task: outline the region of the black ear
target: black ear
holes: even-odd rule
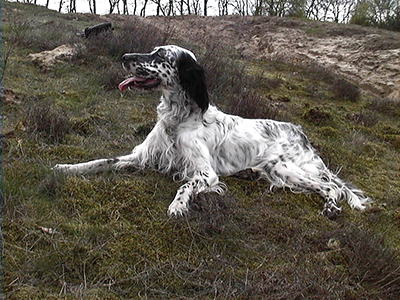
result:
[[[196,61],[190,54],[183,52],[181,52],[177,61],[178,74],[181,85],[191,99],[193,99],[201,109],[203,113],[207,110],[209,105],[209,101],[205,78],[205,72],[203,68]]]

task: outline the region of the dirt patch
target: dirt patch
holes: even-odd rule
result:
[[[237,16],[215,17],[206,17],[189,16],[168,18],[154,17],[148,18],[152,24],[161,28],[174,27],[174,38],[178,40],[190,40],[204,44],[211,40],[217,41],[220,46],[226,49],[231,49],[243,57],[261,60],[279,58],[295,62],[304,61],[311,61],[331,69],[353,81],[362,88],[383,96],[398,97],[398,92],[400,85],[400,34],[395,32],[352,25],[304,21],[287,18],[263,17],[241,17]]]
[[[66,60],[73,57],[76,53],[76,46],[70,45],[62,45],[50,51],[44,51],[39,53],[31,54],[30,53],[29,58],[41,68],[46,70],[52,67],[58,62]]]
[[[22,97],[14,92],[12,89],[2,88],[0,91],[0,99],[2,104],[20,105],[21,103],[21,99]]]

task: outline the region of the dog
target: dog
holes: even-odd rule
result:
[[[97,160],[75,164],[57,164],[54,169],[69,174],[84,174],[130,167],[141,169],[149,168],[174,175],[174,179],[186,181],[178,190],[168,209],[168,214],[172,216],[182,216],[188,213],[190,201],[193,195],[203,192],[215,192],[221,194],[225,192],[226,186],[219,181],[219,176],[230,176],[248,168],[259,173],[260,177],[270,181],[272,187],[289,188],[292,192],[311,193],[318,193],[326,200],[321,213],[330,218],[336,217],[341,211],[339,200],[346,200],[352,208],[363,210],[370,199],[360,190],[340,179],[326,167],[300,126],[289,123],[266,119],[245,119],[238,116],[226,114],[210,103],[205,80],[205,69],[200,65],[192,52],[175,45],[156,47],[151,53],[130,53],[123,55],[122,62],[124,69],[133,75],[119,84],[119,89],[123,91],[129,88],[144,90],[159,89],[162,93],[161,100],[157,107],[158,121],[143,143],[135,147],[131,154],[114,158]]]

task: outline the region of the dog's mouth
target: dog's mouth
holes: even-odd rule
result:
[[[126,90],[127,88],[146,89],[146,90],[154,88],[158,86],[161,82],[161,80],[156,78],[146,78],[135,76],[128,78],[121,82],[118,86],[119,90],[122,91]]]

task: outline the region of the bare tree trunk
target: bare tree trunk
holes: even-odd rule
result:
[[[70,0],[69,11],[69,13],[76,13],[76,0]]]
[[[96,14],[96,0],[88,0],[90,11],[92,14]]]
[[[128,15],[129,14],[128,9],[128,5],[127,0],[122,0],[123,2],[123,13],[124,15]],[[135,5],[136,7],[136,2]]]
[[[173,10],[174,4],[173,0],[169,0],[168,11],[167,15],[169,16],[173,15]]]
[[[59,4],[59,8],[58,12],[61,12],[63,4],[64,4],[64,0],[60,0]]]
[[[137,0],[134,0],[134,8],[133,15],[136,15],[137,4]]]
[[[146,12],[146,8],[148,1],[149,0],[144,0],[144,4],[141,10],[140,15],[141,17],[145,17]]]
[[[109,10],[109,14],[112,14],[113,13],[116,6],[118,6],[119,2],[119,0],[109,0],[109,4],[110,6]]]

